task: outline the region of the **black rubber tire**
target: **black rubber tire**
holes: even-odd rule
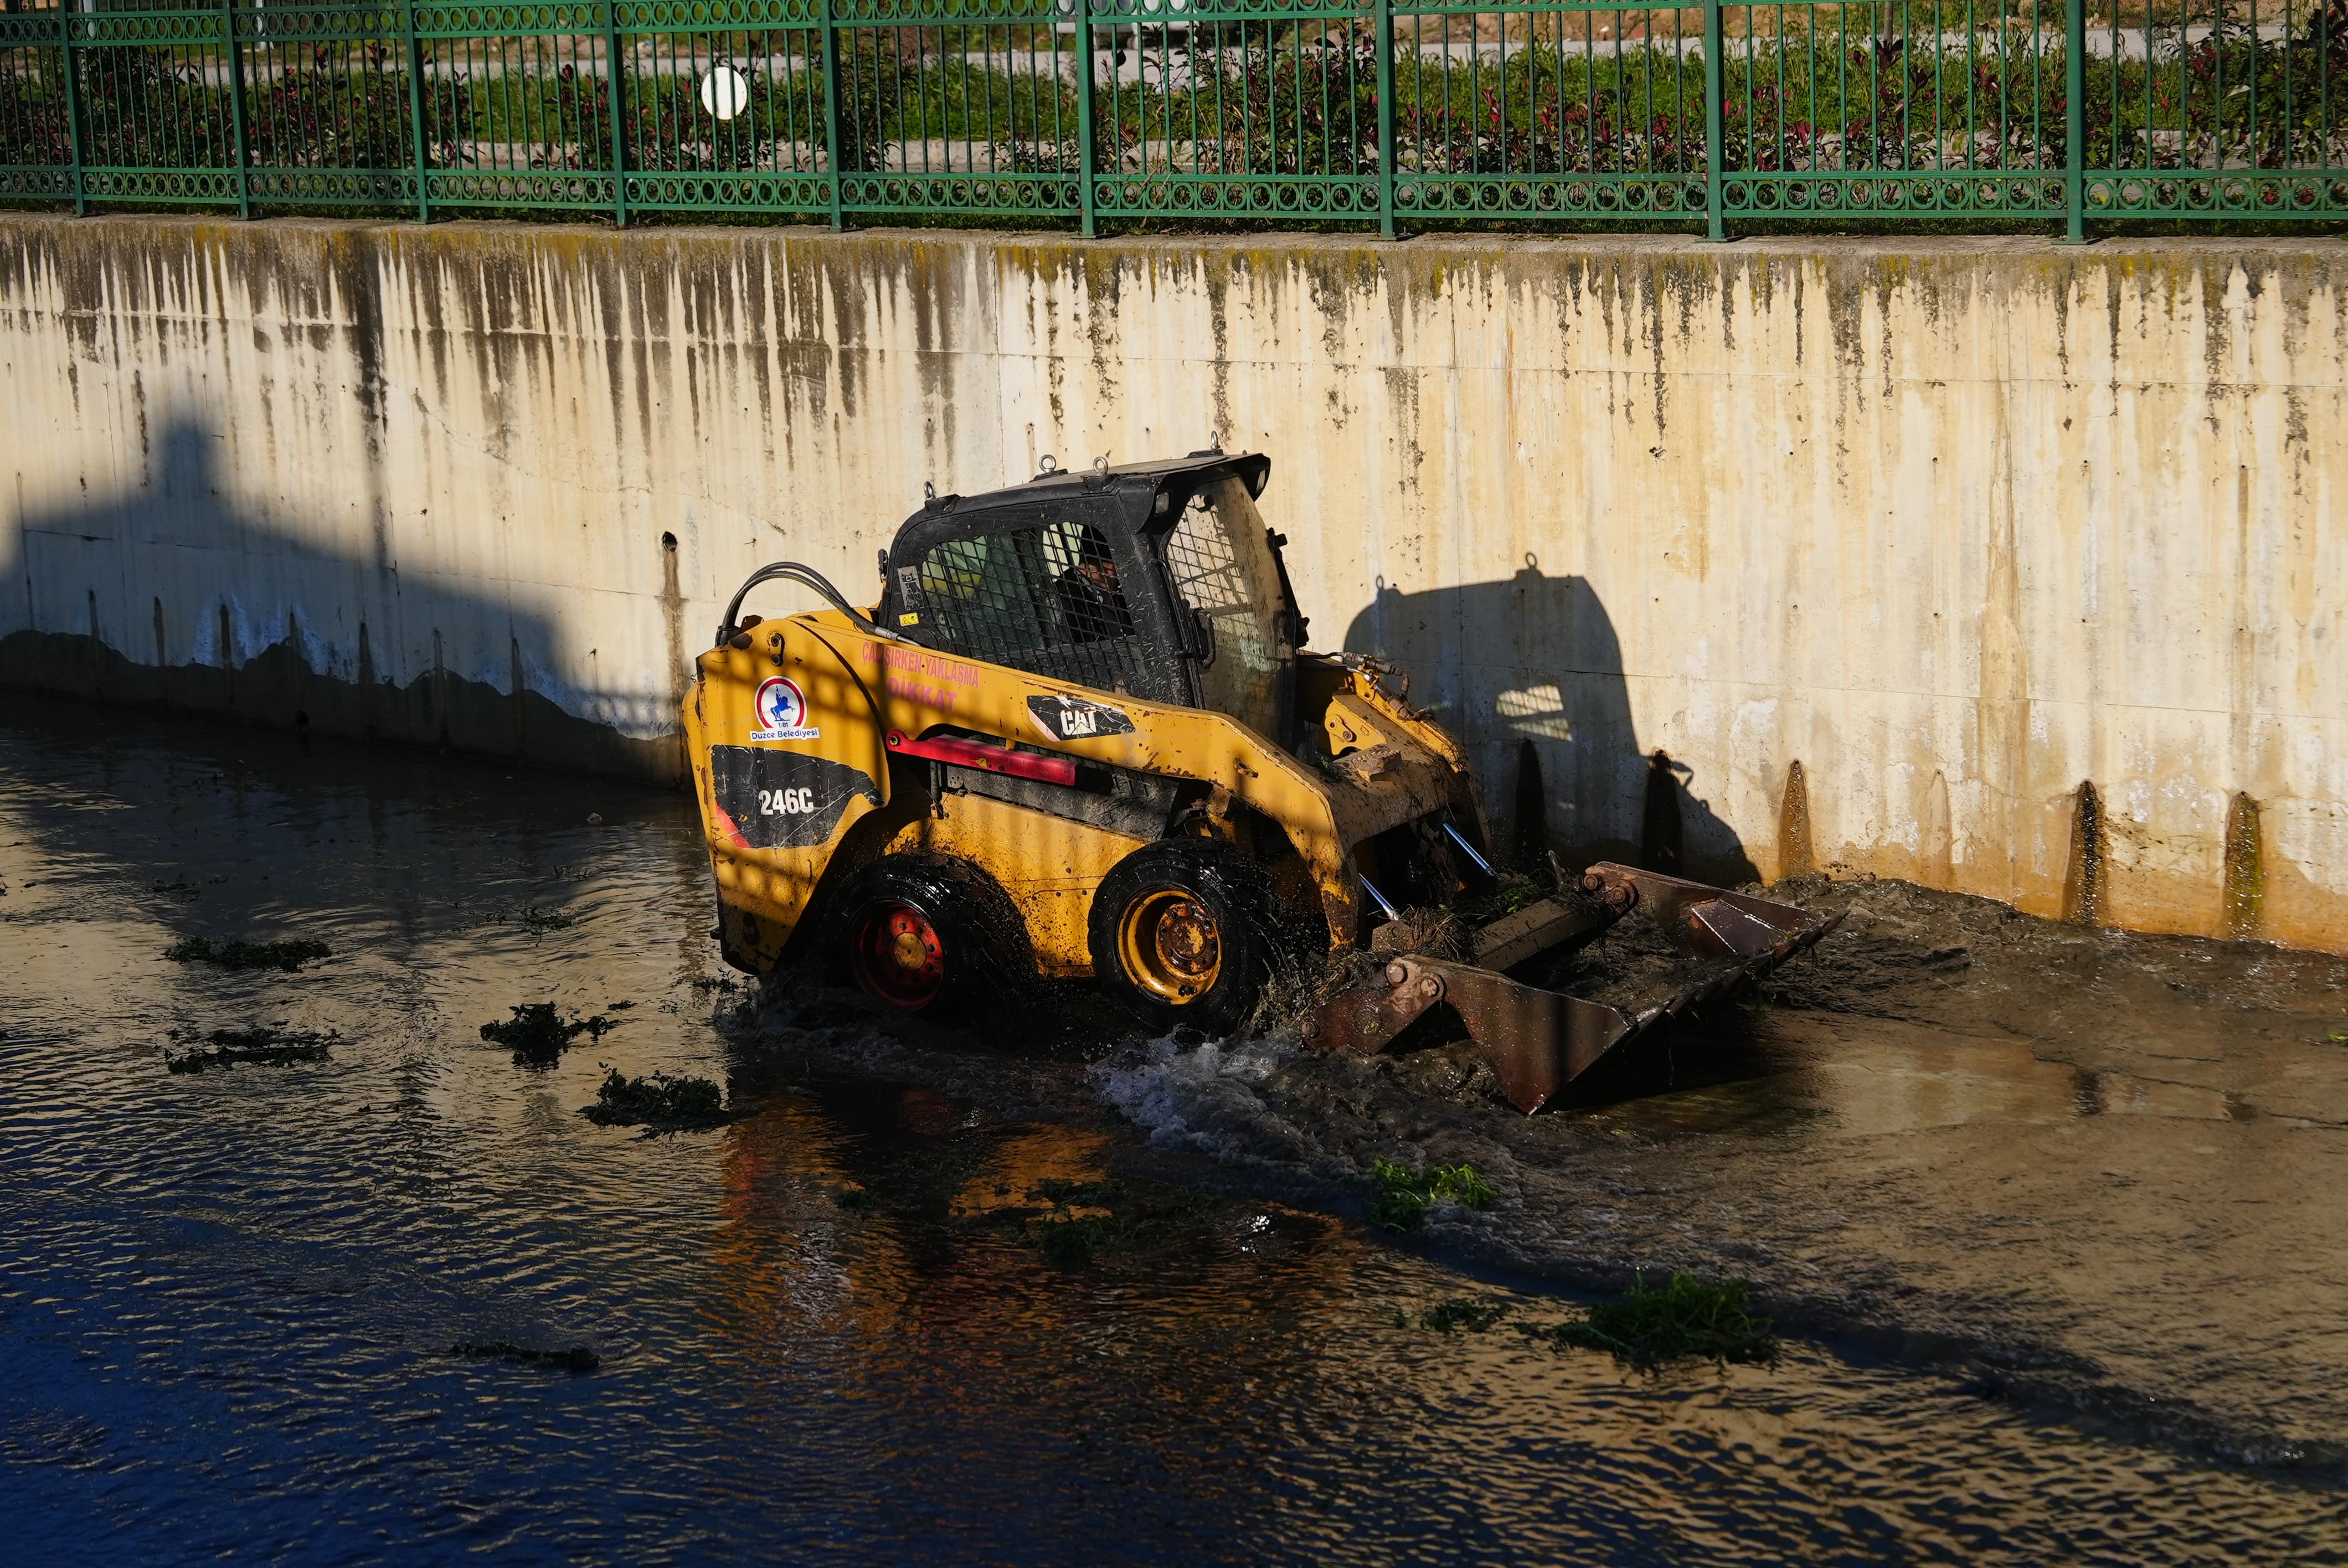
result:
[[[1001,1020],[1035,984],[1038,971],[1024,919],[1002,886],[972,862],[929,854],[901,853],[882,856],[853,871],[828,898],[822,949],[839,979],[891,1006],[942,1022],[989,1024]],[[860,932],[877,913],[898,907],[917,911],[939,938],[943,974],[929,1001],[910,1006],[863,980],[856,949]]]
[[[1102,991],[1147,1026],[1165,1033],[1188,1025],[1215,1034],[1228,1033],[1247,1021],[1272,974],[1276,954],[1269,884],[1261,867],[1234,845],[1219,839],[1180,836],[1150,844],[1127,856],[1106,876],[1094,893],[1088,918],[1088,945],[1097,983]],[[1169,1000],[1128,968],[1120,938],[1128,909],[1168,894],[1178,894],[1201,907],[1213,921],[1220,958],[1211,982],[1188,999]]]

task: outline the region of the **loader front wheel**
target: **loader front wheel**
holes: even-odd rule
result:
[[[1134,852],[1107,873],[1094,894],[1089,920],[1089,947],[1097,978],[1103,989],[1149,1027],[1169,1030],[1186,1024],[1220,1034],[1239,1027],[1252,1009],[1272,966],[1267,885],[1260,868],[1235,846],[1211,838],[1177,838],[1152,844]]]
[[[1034,979],[1035,967],[1019,912],[995,883],[967,863],[924,855],[902,854],[883,856],[851,874],[836,896],[829,938],[838,967],[855,986],[891,1008],[943,1017],[968,1014],[983,1018],[1011,999],[1021,982]]]
[[[849,938],[849,959],[851,977],[861,989],[888,1004],[904,1010],[919,1010],[933,1001],[942,988],[945,968],[944,943],[924,912],[906,902],[876,904],[863,912]]]

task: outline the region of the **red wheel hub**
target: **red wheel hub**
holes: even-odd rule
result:
[[[943,943],[932,924],[918,910],[905,904],[887,904],[869,910],[860,917],[850,948],[852,976],[861,989],[885,1003],[908,1011],[919,1010],[935,999],[944,979],[946,958]]]

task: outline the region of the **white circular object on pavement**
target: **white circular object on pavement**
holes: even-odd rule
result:
[[[730,66],[717,66],[705,77],[699,89],[700,103],[707,112],[720,121],[730,120],[747,108],[749,98],[749,83],[743,74]]]

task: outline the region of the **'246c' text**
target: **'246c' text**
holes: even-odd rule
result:
[[[812,813],[816,808],[812,797],[812,790],[806,788],[758,789],[758,809],[761,815],[801,815]]]

